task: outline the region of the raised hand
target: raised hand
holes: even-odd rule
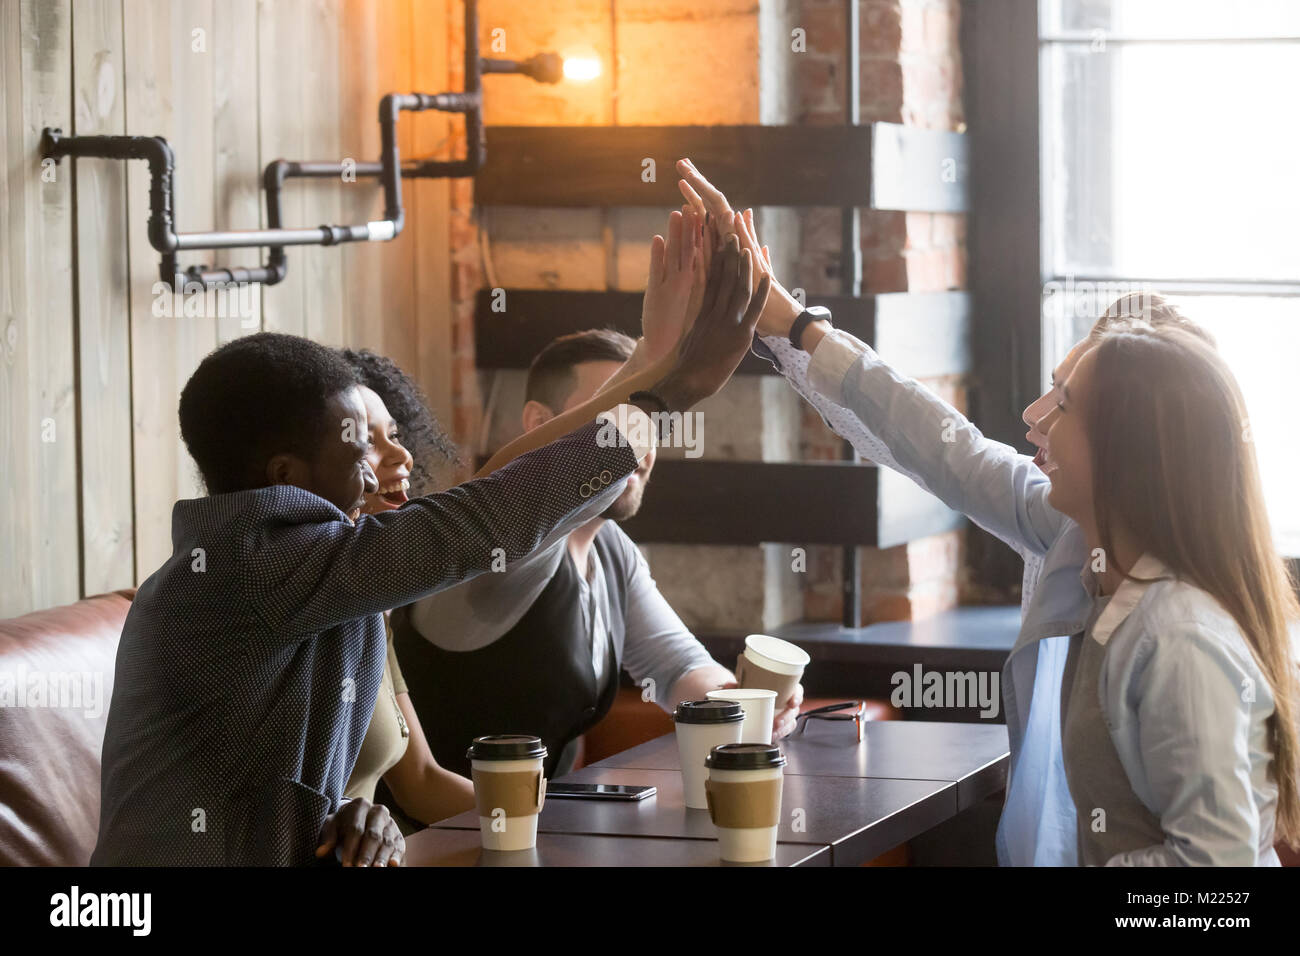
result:
[[[725,195],[708,181],[694,166],[687,157],[678,161],[677,169],[682,178],[679,182],[679,189],[692,207],[702,216],[708,213],[708,221],[713,227],[716,237],[723,242],[727,236],[735,234],[734,213]]]
[[[748,250],[741,251],[737,237],[732,236],[712,262],[699,316],[687,332],[679,348],[675,364],[653,389],[672,411],[682,411],[717,392],[731,376],[750,346],[759,315],[767,299],[771,279],[765,275],[752,295],[753,258]]]
[[[699,225],[699,254],[695,259],[694,275],[686,312],[689,321],[693,321],[700,311],[716,246],[713,228],[704,226],[702,216],[688,203],[683,205],[683,215],[690,213]]]
[[[668,354],[676,348],[684,333],[688,318],[697,315],[699,302],[692,303],[702,245],[702,220],[692,208],[683,213],[674,211],[669,218],[668,237],[654,236],[651,245],[651,260],[642,313],[642,329],[649,360],[654,361]]]
[[[760,244],[753,224],[753,209],[748,209],[742,214],[734,214],[733,225],[742,248],[750,253],[756,264],[756,278],[766,277],[770,280],[771,292],[758,322],[757,329],[759,335],[787,336],[795,320],[804,308],[776,279],[772,271],[768,247]]]

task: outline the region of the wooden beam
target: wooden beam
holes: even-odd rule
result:
[[[487,131],[487,163],[476,179],[475,199],[478,204],[541,206],[680,206],[675,161],[687,156],[716,183],[721,184],[737,207],[767,205],[810,206],[869,205],[871,127],[695,126],[539,127],[489,127]]]
[[[662,459],[654,467],[639,514],[620,525],[637,542],[719,545],[749,545],[767,542],[885,547],[959,527],[963,519],[904,477],[874,465],[843,462],[774,462]]]
[[[832,544],[874,544],[877,533],[876,495],[878,486],[878,468],[841,462],[785,463],[718,460],[663,460],[655,464],[639,514],[620,525],[638,543],[667,542],[687,544],[744,545],[772,542]]]
[[[892,365],[912,377],[921,379],[964,374],[970,370],[970,300],[964,291],[885,293],[874,295],[876,313],[874,338],[865,340]],[[836,327],[842,327],[833,308]]]
[[[895,293],[861,296],[811,296],[808,304],[825,306],[832,311],[835,325],[872,345],[894,365],[914,377],[924,378],[963,373],[968,369],[970,307],[965,292],[931,293]],[[634,336],[640,335],[641,293],[528,290],[507,289],[495,296],[492,290],[480,290],[476,304],[475,326],[477,366],[486,369],[527,368],[538,352],[558,336],[596,327],[610,327]],[[738,368],[739,374],[776,374],[768,363],[750,354]]]
[[[889,123],[877,123],[872,125],[871,172],[871,208],[887,210],[945,212],[965,212],[968,207],[968,184],[969,174],[965,135],[952,132],[920,129]]]
[[[681,203],[674,163],[687,156],[725,190],[735,206],[850,206],[927,211],[963,211],[966,207],[967,162],[963,134],[879,123],[868,126],[582,126],[488,127],[487,136],[488,161],[476,178],[475,199],[480,205],[566,206],[677,206]]]

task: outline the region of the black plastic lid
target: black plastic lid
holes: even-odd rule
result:
[[[707,768],[722,770],[754,770],[769,769],[785,765],[786,759],[778,746],[770,744],[754,743],[732,743],[713,747],[704,762]]]
[[[547,756],[547,749],[539,737],[530,735],[517,735],[500,734],[476,737],[467,752],[467,757],[472,760],[510,760],[543,757]]]
[[[707,699],[681,702],[676,706],[673,716],[674,722],[690,724],[708,724],[741,722],[744,718],[743,708],[739,702]]]

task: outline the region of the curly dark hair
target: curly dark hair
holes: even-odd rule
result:
[[[298,336],[275,333],[259,333],[235,339],[207,355],[187,381],[179,399],[179,420],[182,437],[210,493],[219,494],[266,486],[265,464],[275,455],[287,452],[314,462],[330,425],[327,419],[327,403],[332,397],[358,384],[357,375],[335,350]]]
[[[398,439],[412,456],[411,497],[427,494],[437,490],[437,472],[440,465],[460,466],[461,462],[458,450],[429,409],[427,400],[418,385],[390,359],[369,350],[344,349],[339,352],[356,374],[360,382],[380,397],[398,427]]]

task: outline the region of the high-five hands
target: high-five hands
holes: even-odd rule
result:
[[[753,294],[753,257],[748,250],[741,250],[738,238],[733,235],[712,260],[699,314],[682,339],[674,365],[652,389],[665,403],[670,411],[684,411],[699,401],[716,393],[728,380],[751,345],[754,329],[767,298],[771,280],[764,275]]]
[[[703,245],[702,217],[693,208],[670,214],[666,240],[657,234],[652,240],[650,270],[643,302],[642,329],[649,360],[654,362],[674,350],[682,338],[688,321],[698,313],[699,300],[692,306]]]
[[[722,241],[729,236],[736,236],[744,250],[749,251],[755,264],[754,277],[755,284],[765,277],[769,280],[771,291],[757,325],[758,335],[788,335],[795,318],[803,311],[803,307],[777,280],[772,271],[769,249],[759,242],[753,223],[752,209],[747,209],[743,215],[734,211],[723,193],[710,183],[688,159],[678,160],[677,169],[683,178],[679,182],[679,189],[697,214],[708,219],[716,236]]]

